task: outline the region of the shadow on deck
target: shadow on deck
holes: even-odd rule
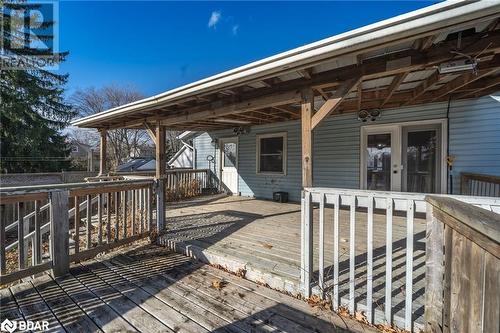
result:
[[[72,266],[70,274],[62,278],[54,279],[48,274],[0,290],[1,300],[1,319],[43,321],[49,321],[49,331],[90,332],[131,332],[135,331],[148,332],[264,332],[275,331],[298,332],[339,332],[350,331],[365,332],[373,330],[349,319],[341,317],[330,311],[310,306],[304,302],[234,276],[181,255],[170,252],[165,248],[152,245],[141,245],[120,254],[113,254]]]
[[[172,249],[211,264],[220,266],[238,274],[245,274],[245,278],[292,294],[300,294],[300,204],[285,204],[239,197],[219,197],[215,200],[199,201],[191,203],[174,204],[167,208],[167,233],[160,239],[160,243]],[[395,216],[393,221],[392,256],[392,305],[393,321],[399,326],[404,326],[406,247],[406,218],[402,216]],[[375,214],[374,218],[373,261],[373,307],[379,322],[383,322],[386,282],[386,239],[385,214]],[[425,244],[425,219],[416,216],[414,225],[413,280],[413,319],[418,329],[423,320],[424,306]],[[362,311],[366,309],[366,264],[367,260],[366,245],[366,212],[361,211],[356,213],[355,300],[358,310]],[[349,297],[349,212],[341,210],[339,268],[339,293],[342,304],[348,304]],[[332,212],[327,209],[325,217],[325,293],[331,293],[333,286],[333,222]],[[314,239],[313,277],[317,282],[318,270],[318,226],[313,227]]]

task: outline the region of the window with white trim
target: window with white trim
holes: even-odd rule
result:
[[[286,155],[287,138],[286,133],[281,133],[267,134],[261,135],[257,135],[257,173],[262,174],[275,174],[282,175],[286,174],[286,165],[287,153]]]

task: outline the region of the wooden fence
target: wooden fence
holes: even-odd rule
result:
[[[426,304],[425,319],[427,332],[490,332],[495,333],[500,331],[500,216],[496,214],[451,198],[429,196],[426,200],[429,204],[428,211],[426,274]]]
[[[414,321],[414,279],[416,235],[414,224],[417,217],[422,223],[424,232],[427,209],[425,194],[318,188],[306,188],[303,192],[302,206],[301,251],[301,282],[305,297],[309,297],[316,287],[321,297],[331,297],[334,309],[338,309],[344,305],[352,315],[357,311],[363,311],[368,322],[379,324],[393,324],[411,331],[417,328]],[[403,272],[398,274],[405,282],[398,285],[398,294],[403,295],[404,312],[402,317],[395,317],[393,300],[394,296],[394,243],[393,234],[395,230],[402,235],[403,249],[398,256],[404,256]],[[325,268],[325,244],[326,206],[333,210],[333,239],[327,240],[333,243],[333,273]],[[482,207],[490,211],[500,212],[500,199],[459,196],[454,196],[463,202]],[[341,257],[340,241],[348,243],[348,276],[341,279],[339,270]],[[377,289],[385,289],[385,296],[380,297],[376,305],[374,301],[374,276],[382,277],[385,281],[377,286]],[[363,255],[363,271],[364,281],[360,281],[360,262],[355,243],[366,245],[366,251]],[[377,248],[379,262],[374,266],[374,233],[378,238],[385,237],[385,246]],[[345,240],[340,238],[341,211],[343,217],[347,219],[349,233]],[[313,252],[316,247],[319,253],[317,279],[313,268]],[[360,290],[366,295],[364,304],[358,301]],[[343,298],[338,287],[348,285],[348,292],[344,292]],[[319,209],[316,223],[312,207],[316,205]],[[314,240],[313,225],[318,228],[318,239]],[[363,232],[361,243],[359,232]],[[375,275],[375,266],[379,267]],[[418,241],[425,243],[425,238]],[[399,222],[395,223],[396,217]]]
[[[0,284],[5,284],[52,268],[56,276],[64,274],[69,268],[69,263],[89,259],[100,253],[139,239],[148,235],[149,231],[153,229],[153,222],[155,203],[153,192],[157,185],[153,179],[139,180],[113,181],[98,183],[86,183],[33,186],[0,189]],[[17,212],[17,221],[6,228],[6,219],[3,213],[10,204]],[[25,210],[27,203],[33,203],[35,210],[29,213]]]
[[[460,173],[460,193],[464,195],[482,196],[495,197],[500,197],[500,176],[496,176],[480,174],[468,173]]]

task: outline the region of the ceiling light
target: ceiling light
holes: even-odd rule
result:
[[[452,61],[444,63],[443,63],[438,66],[438,70],[440,74],[447,74],[460,72],[467,71],[476,71],[477,66],[477,62],[473,59],[464,59],[460,60]]]

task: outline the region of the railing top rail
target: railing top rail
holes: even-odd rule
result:
[[[426,201],[434,207],[438,209],[469,227],[476,232],[493,240],[496,244],[500,244],[500,215],[486,210],[460,201],[453,198],[436,196],[431,195],[426,197]],[[453,228],[455,227],[448,221],[445,218],[442,222]]]
[[[480,181],[492,183],[496,184],[500,184],[500,176],[489,175],[483,174],[469,173],[465,173],[463,172],[459,175],[463,178],[467,179]]]
[[[81,183],[53,184],[45,185],[23,186],[0,188],[0,200],[4,197],[34,193],[40,193],[58,190],[80,190],[87,189],[85,190],[100,189],[111,189],[123,187],[125,188],[128,185],[146,185],[151,184],[155,181],[152,177],[147,179],[134,179],[100,182],[93,182],[89,183],[85,182]]]
[[[431,194],[407,192],[394,192],[382,191],[362,190],[350,189],[334,188],[312,187],[308,187],[303,190],[313,193],[330,194],[356,195],[359,196],[366,196],[370,195],[376,198],[410,199],[414,200],[425,201],[426,196],[431,195],[436,197],[451,198],[464,202],[472,204],[483,204],[487,205],[500,206],[500,198],[496,197],[485,197],[461,195],[437,194]]]

